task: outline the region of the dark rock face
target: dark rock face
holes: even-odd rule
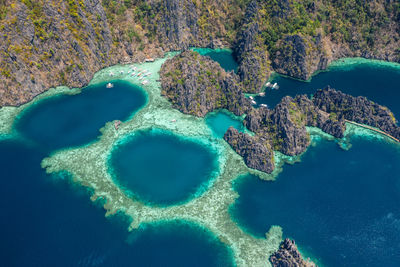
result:
[[[162,5],[156,8],[162,10],[164,16],[160,16],[155,24],[156,25],[159,38],[162,39],[164,44],[170,48],[168,49],[177,50],[187,48],[191,45],[194,45],[193,38],[199,38],[199,30],[197,22],[199,18],[196,7],[193,1],[189,0],[169,0],[167,1],[162,1],[157,3],[153,3],[153,5]]]
[[[316,267],[316,265],[312,262],[304,260],[301,255],[297,248],[297,247],[294,241],[287,238],[281,243],[279,250],[272,255],[271,254],[270,261],[274,267]]]
[[[287,36],[278,43],[277,49],[273,61],[273,66],[276,71],[283,74],[300,79],[305,80],[309,79],[315,71],[327,68],[328,58],[324,56],[322,45],[320,41],[321,37],[320,35],[315,38],[315,42],[311,41],[310,39],[297,34]]]
[[[209,112],[218,109],[226,109],[237,115],[241,115],[247,112],[250,108],[250,101],[246,99],[242,93],[240,85],[234,73],[227,73],[220,65],[209,58],[192,51],[185,51],[171,59],[167,60],[163,65],[160,72],[162,90],[162,94],[170,100],[174,107],[187,114],[203,117]]]
[[[312,118],[317,116],[316,112],[313,108],[312,102],[305,96],[299,96],[293,99],[292,97],[286,96],[273,110],[269,110],[266,108],[254,109],[246,117],[244,121],[245,126],[252,131],[268,140],[273,148],[280,151],[285,154],[290,155],[297,155],[305,151],[311,141],[305,127],[308,123],[309,117]]]
[[[270,173],[274,170],[274,159],[273,152],[267,142],[262,142],[262,140],[257,137],[253,137],[247,134],[242,133],[238,132],[234,127],[230,127],[225,134],[224,138],[237,153],[242,156],[247,166],[251,168]]]
[[[344,120],[348,120],[378,128],[398,139],[400,138],[400,127],[397,126],[397,122],[392,112],[387,108],[371,101],[364,97],[355,97],[327,87],[326,89],[317,91],[313,98],[313,102],[316,107],[323,111],[331,114],[331,117],[335,117],[338,122],[342,124]]]
[[[261,31],[259,23],[260,17],[258,13],[260,4],[256,1],[252,1],[247,7],[243,25],[237,35],[237,40],[234,46],[234,53],[237,59],[239,65],[238,70],[238,74],[244,86],[246,92],[250,92],[254,93],[259,92],[270,74],[270,66],[267,49],[264,44],[261,37]]]

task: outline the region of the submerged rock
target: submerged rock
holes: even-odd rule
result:
[[[270,260],[270,261],[274,267],[314,267],[318,266],[314,263],[309,261],[304,260],[299,251],[296,245],[294,240],[289,240],[291,239],[286,238],[281,244],[278,251],[271,255]]]
[[[227,73],[220,65],[209,58],[200,55],[196,52],[190,51],[185,51],[180,54],[166,61],[163,65],[160,72],[162,90],[162,94],[171,102],[174,107],[187,114],[203,117],[209,112],[218,109],[226,109],[232,112],[236,115],[241,115],[247,112],[250,108],[250,102],[242,93],[242,89],[236,76],[233,72]]]

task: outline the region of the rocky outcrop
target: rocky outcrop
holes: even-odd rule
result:
[[[262,30],[260,26],[260,17],[259,12],[261,3],[257,1],[252,1],[248,6],[245,15],[243,24],[237,35],[237,40],[234,46],[234,54],[237,59],[239,65],[237,73],[244,86],[244,91],[252,93],[256,93],[260,91],[270,74],[270,64],[268,56],[268,50],[264,43],[262,36]]]
[[[163,65],[160,72],[162,90],[162,94],[172,103],[173,107],[184,113],[193,115],[203,117],[209,112],[218,109],[226,109],[232,112],[236,115],[241,115],[247,112],[250,108],[250,102],[242,93],[242,89],[236,76],[233,72],[227,73],[220,65],[209,58],[200,55],[196,52],[190,51],[185,51],[180,54],[166,61]]]
[[[224,138],[230,145],[239,155],[243,157],[245,163],[248,167],[262,171],[267,173],[271,173],[274,169],[274,155],[272,150],[269,145],[266,141],[263,142],[260,138],[251,136],[247,134],[238,132],[234,127],[230,127],[225,134]]]
[[[304,260],[301,255],[294,241],[287,238],[281,243],[281,244],[278,251],[271,255],[269,259],[273,267],[316,267],[316,264],[312,262]]]
[[[315,71],[326,69],[328,64],[328,59],[325,55],[322,45],[321,35],[319,35],[312,41],[310,37],[305,37],[298,34],[286,36],[284,39],[279,41],[277,45],[277,50],[275,53],[273,61],[273,66],[274,70],[292,77],[304,80],[308,80]]]
[[[327,87],[323,90],[319,90],[314,94],[313,101],[314,105],[319,109],[325,112],[330,113],[332,118],[339,123],[343,123],[344,120],[348,120],[378,128],[400,140],[400,127],[397,126],[397,121],[391,111],[387,108],[371,101],[366,98],[361,96],[355,97]],[[344,131],[344,127],[340,129]]]

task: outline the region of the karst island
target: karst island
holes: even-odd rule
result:
[[[395,0],[280,0],[165,0],[0,0],[0,177],[2,266],[207,266],[270,267],[400,266],[400,73],[400,2]]]

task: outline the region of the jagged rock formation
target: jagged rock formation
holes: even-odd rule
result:
[[[260,24],[261,17],[259,13],[261,3],[253,0],[248,6],[245,15],[243,24],[237,36],[237,40],[234,46],[234,55],[236,56],[239,66],[237,72],[245,88],[246,92],[256,93],[260,91],[265,82],[269,76],[271,71],[267,47],[265,45],[262,36],[261,37],[262,31]]]
[[[319,0],[315,1],[293,1],[229,0],[225,1],[177,0],[128,1],[118,0],[103,1],[95,0],[72,0],[66,1],[44,0],[0,0],[0,58],[0,106],[22,104],[50,87],[59,85],[82,86],[88,83],[94,73],[104,67],[118,63],[142,61],[147,57],[161,56],[165,51],[185,49],[189,46],[211,47],[232,46],[239,63],[238,75],[247,92],[258,92],[268,77],[272,68],[284,74],[307,80],[315,70],[324,69],[331,60],[343,57],[359,56],[400,62],[400,3],[394,0],[346,1]]]
[[[314,42],[310,37],[305,37],[296,33],[295,35],[289,35],[285,37],[277,43],[277,50],[274,57],[273,66],[274,70],[280,73],[285,73],[286,75],[300,79],[307,80],[315,71],[319,70],[326,69],[328,64],[328,59],[326,56],[322,46],[321,33],[314,38]]]
[[[326,112],[339,123],[343,123],[344,120],[348,120],[378,128],[400,140],[400,127],[397,126],[397,121],[391,111],[387,108],[373,102],[362,96],[356,97],[337,91],[328,87],[324,90],[318,90],[313,98],[313,103],[317,108]],[[343,132],[344,128],[342,128]]]
[[[269,173],[273,171],[274,165],[273,150],[292,156],[301,154],[307,149],[310,143],[310,137],[305,126],[314,126],[338,138],[342,138],[346,129],[345,120],[357,122],[378,128],[399,139],[400,135],[400,130],[393,115],[388,109],[370,101],[363,97],[354,97],[335,90],[328,87],[315,93],[312,100],[305,95],[299,95],[295,97],[285,96],[273,110],[263,107],[256,109],[251,106],[249,100],[244,97],[242,85],[233,72],[227,73],[215,62],[192,51],[186,51],[165,62],[161,69],[162,94],[171,102],[173,106],[184,113],[202,117],[211,111],[222,108],[230,111],[237,115],[246,114],[243,124],[256,135],[252,136],[238,132],[232,128],[227,131],[224,138],[238,154],[242,156],[249,167]]]
[[[208,57],[201,56],[197,52],[189,51],[185,51],[180,54],[166,61],[163,65],[160,72],[162,90],[162,94],[169,99],[174,107],[184,113],[193,115],[203,117],[209,112],[218,109],[227,109],[237,115],[243,115],[250,107],[250,101],[246,99],[242,93],[240,84],[234,72],[228,73],[215,62]]]
[[[281,244],[278,251],[271,255],[270,257],[270,261],[274,267],[316,267],[316,264],[312,262],[304,260],[301,255],[294,241],[287,238],[281,243]]]
[[[250,135],[238,132],[234,127],[230,127],[225,134],[224,138],[239,155],[242,156],[247,166],[251,168],[263,171],[267,173],[271,173],[274,169],[274,157],[272,149],[267,141],[261,143],[258,138],[250,136]]]

